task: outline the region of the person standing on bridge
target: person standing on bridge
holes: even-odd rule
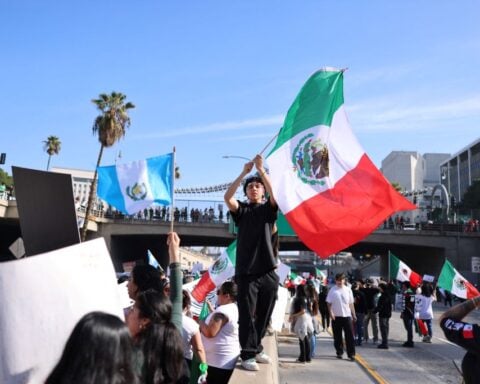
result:
[[[472,310],[480,308],[480,295],[469,300],[463,302],[447,310],[440,318],[440,325],[447,339],[452,342],[468,350],[462,361],[462,370],[464,382],[466,384],[478,383],[480,376],[480,325],[462,321]]]
[[[274,237],[278,208],[273,195],[269,178],[263,165],[263,157],[257,154],[253,160],[245,164],[241,173],[230,186],[226,192],[224,198],[232,218],[238,227],[235,278],[238,289],[238,297],[237,302],[240,315],[239,320],[239,338],[241,349],[242,368],[253,371],[259,370],[257,363],[271,363],[270,357],[264,353],[261,341],[264,336],[275,304],[279,282],[279,278],[275,271],[277,263],[275,250],[272,241]],[[249,201],[240,203],[234,196],[242,181],[252,170],[255,165],[259,175],[246,178],[243,189]]]

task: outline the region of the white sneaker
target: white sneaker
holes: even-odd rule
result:
[[[257,354],[255,358],[256,362],[259,363],[267,364],[271,364],[271,359],[266,353],[262,351],[262,352]]]
[[[255,360],[255,358],[249,358],[251,359],[243,360],[242,359],[241,366],[245,369],[251,371],[259,371],[259,368],[257,363]]]

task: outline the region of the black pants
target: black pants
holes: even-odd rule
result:
[[[336,350],[338,356],[344,355],[343,354],[342,330],[344,334],[348,358],[355,356],[355,349],[353,333],[353,328],[352,321],[351,317],[336,317],[332,322],[332,326],[334,341],[334,346]]]
[[[254,358],[256,354],[263,351],[263,347],[260,342],[263,338],[275,304],[279,282],[279,278],[275,271],[273,270],[265,274],[257,275],[237,276],[235,279],[238,289],[237,303],[239,312],[239,338],[241,349],[241,359],[244,360]]]
[[[381,344],[387,346],[388,344],[389,324],[389,318],[387,318],[379,317],[379,319],[380,331],[382,340]]]
[[[407,332],[407,342],[409,343],[413,343],[413,326],[414,318],[403,314],[403,320],[404,326]]]
[[[207,380],[207,384],[228,384],[230,378],[233,372],[233,369],[229,370],[210,366],[208,367]]]
[[[330,314],[328,310],[328,308],[325,308],[321,307],[320,310],[322,325],[323,328],[326,329],[330,326]]]
[[[298,359],[300,362],[311,361],[311,350],[310,339],[310,335],[308,335],[303,338],[305,339],[299,339],[300,353],[300,355]]]

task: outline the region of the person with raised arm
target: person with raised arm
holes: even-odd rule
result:
[[[462,361],[462,371],[464,382],[466,384],[478,383],[480,376],[480,326],[463,320],[470,312],[480,307],[480,295],[469,300],[463,302],[452,307],[442,314],[439,321],[441,327],[444,332],[446,338],[450,341],[462,347],[467,351]]]
[[[255,371],[259,370],[257,363],[271,363],[270,357],[264,352],[261,341],[264,335],[276,301],[279,279],[275,271],[277,263],[275,250],[271,243],[277,217],[278,207],[274,198],[270,181],[263,164],[263,157],[257,154],[253,160],[245,164],[242,171],[226,191],[224,198],[231,216],[238,228],[237,243],[235,281],[238,287],[239,332],[242,366],[245,370]],[[235,198],[235,194],[245,177],[252,171],[254,166],[258,172],[258,176],[251,176],[246,179],[243,185],[243,190],[248,200],[247,202],[241,202]]]

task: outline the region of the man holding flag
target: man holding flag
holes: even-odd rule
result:
[[[239,331],[239,338],[241,350],[242,367],[248,370],[255,371],[259,370],[257,363],[271,363],[270,357],[263,352],[261,341],[264,335],[274,307],[279,281],[278,276],[275,271],[276,265],[275,253],[272,243],[274,229],[278,208],[272,193],[272,189],[267,173],[263,166],[263,158],[259,154],[253,160],[245,164],[242,171],[226,192],[224,198],[233,219],[238,228],[235,279],[238,287]],[[242,181],[252,170],[254,164],[260,176],[253,176],[246,179],[244,185],[244,192],[248,198],[248,202],[239,202],[234,196]],[[270,196],[265,199],[265,192]]]

